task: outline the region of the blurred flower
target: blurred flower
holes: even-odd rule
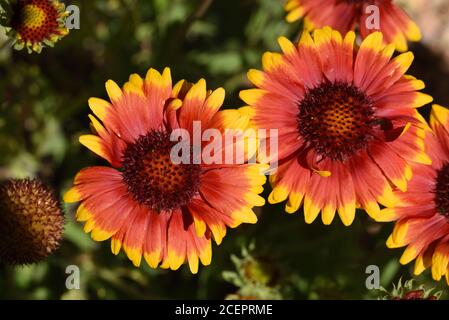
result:
[[[306,223],[312,223],[321,211],[323,224],[332,224],[336,210],[347,227],[353,223],[357,205],[366,210],[370,216],[377,217],[381,211],[378,202],[389,207],[397,203],[391,189],[395,186],[404,192],[412,175],[410,163],[414,161],[428,164],[431,160],[424,152],[422,137],[422,119],[415,109],[432,101],[432,97],[416,91],[424,88],[424,83],[406,74],[413,60],[413,55],[410,51],[391,60],[395,48],[391,45],[384,46],[382,34],[378,32],[366,37],[358,51],[354,48],[355,34],[351,31],[343,38],[339,32],[326,27],[315,31],[313,37],[305,31],[297,47],[282,36],[279,41],[283,54],[267,52],[262,59],[264,71],[250,70],[247,76],[258,89],[243,90],[239,96],[249,105],[253,123],[257,128],[278,129],[279,151],[275,156],[279,159],[279,170],[269,178],[274,189],[269,197],[269,203],[279,203],[287,199],[286,212],[294,214],[303,204]]]
[[[20,50],[26,48],[29,53],[35,52],[40,53],[44,46],[53,47],[55,43],[68,34],[69,32],[65,25],[65,21],[68,13],[65,9],[65,5],[56,0],[2,0],[0,4],[4,7],[5,12],[2,23],[6,28],[7,34],[11,39],[15,49]]]
[[[112,238],[112,252],[117,255],[122,247],[135,266],[140,266],[142,255],[152,268],[162,267],[177,270],[187,259],[192,273],[198,272],[198,256],[204,266],[211,263],[211,237],[219,245],[226,233],[226,227],[236,227],[242,223],[254,223],[258,220],[251,208],[255,205],[264,205],[264,199],[258,195],[267,178],[259,172],[264,166],[256,164],[227,165],[185,164],[173,164],[169,153],[176,142],[170,141],[170,134],[177,128],[187,129],[192,138],[193,121],[200,121],[202,131],[215,127],[224,133],[225,129],[246,129],[250,120],[238,110],[218,111],[224,101],[225,93],[222,88],[208,92],[204,78],[194,85],[182,80],[172,87],[171,72],[167,67],[162,74],[151,68],[144,79],[134,73],[122,89],[111,80],[105,84],[111,102],[95,98],[89,99],[89,104],[96,117],[90,116],[93,127],[98,135],[88,135],[80,137],[80,142],[95,153],[108,161],[112,167],[93,167],[82,170],[76,177],[73,188],[64,196],[67,202],[82,201],[77,212],[77,220],[86,221],[85,232],[91,232],[94,240],[100,241]]]
[[[393,43],[398,51],[402,52],[407,50],[407,40],[414,41],[421,41],[421,32],[419,28],[407,15],[404,11],[397,6],[393,4],[391,0],[374,0],[370,1],[364,0],[360,1],[348,0],[288,0],[285,7],[288,12],[287,21],[292,22],[304,17],[305,30],[309,31],[313,29],[329,26],[344,34],[358,27],[360,31],[362,38],[366,38],[371,32],[380,31],[384,34],[384,39],[386,43]],[[367,23],[372,12],[366,8],[372,5],[376,5],[379,9],[380,17],[380,28],[371,30],[367,28]]]
[[[406,281],[403,285],[402,282],[402,278],[397,285],[393,284],[393,289],[391,292],[383,288],[379,289],[388,295],[382,297],[382,300],[439,300],[442,292],[434,292],[434,287],[426,291],[424,285],[416,286],[415,285],[413,280]]]
[[[272,263],[269,263],[260,258],[255,258],[253,252],[255,248],[254,244],[251,244],[248,248],[242,247],[242,258],[232,255],[231,258],[236,268],[236,271],[227,271],[223,272],[223,278],[234,285],[239,288],[236,293],[228,295],[225,299],[232,300],[277,300],[282,299],[282,294],[277,286],[273,286],[277,273]]]
[[[0,261],[9,264],[27,264],[37,262],[44,259],[51,254],[58,248],[62,238],[64,222],[64,218],[58,202],[52,190],[41,182],[37,180],[10,180],[0,184]]]
[[[397,221],[393,232],[386,243],[389,248],[407,247],[400,260],[401,264],[406,264],[416,259],[414,273],[418,275],[431,266],[433,279],[439,281],[444,275],[449,286],[449,110],[434,104],[431,116],[431,127],[435,132],[425,131],[425,143],[427,152],[432,160],[432,166],[415,166],[414,171],[414,177],[409,184],[407,193],[395,192],[396,196],[400,201],[395,207],[384,209],[379,217],[378,221]]]

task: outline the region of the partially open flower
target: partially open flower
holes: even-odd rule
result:
[[[37,262],[47,257],[55,251],[59,246],[63,234],[64,218],[57,199],[51,189],[38,180],[11,180],[0,184],[0,263],[13,264],[27,264]]]
[[[27,48],[29,53],[35,52],[40,53],[44,46],[48,46],[53,47],[56,42],[68,34],[68,30],[65,25],[65,21],[68,13],[65,9],[65,5],[56,0],[11,0],[5,8],[5,12],[2,23],[4,24],[7,30],[7,34],[11,39],[15,49],[20,50]]]

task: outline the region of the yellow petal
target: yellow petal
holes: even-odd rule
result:
[[[353,203],[349,203],[343,207],[339,208],[338,209],[338,213],[340,217],[340,218],[345,226],[350,226],[353,222],[355,218],[356,209],[355,202]]]
[[[182,89],[187,82],[184,80],[180,80],[180,81],[176,83],[172,90],[172,97],[176,98],[177,97],[178,97]]]
[[[419,275],[423,272],[425,271],[426,267],[424,259],[424,255],[422,254],[420,254],[417,258],[415,262],[414,273],[414,275],[418,276]]]
[[[248,71],[247,76],[250,82],[254,84],[255,86],[260,87],[261,87],[264,81],[265,77],[265,73],[259,70],[253,69],[252,69]]]
[[[409,263],[417,257],[418,253],[416,249],[412,246],[408,246],[404,252],[400,259],[400,263],[404,265],[408,264]]]
[[[88,116],[91,121],[91,123],[96,132],[96,133],[100,133],[105,131],[105,129],[101,123],[92,115],[88,115]]]
[[[384,49],[383,40],[383,36],[381,32],[375,32],[373,33],[372,33],[364,39],[362,43],[359,51],[362,51],[363,49],[367,49],[371,50],[375,52],[379,52]]]
[[[211,243],[209,242],[206,247],[201,250],[200,249],[199,256],[200,260],[203,265],[206,266],[210,265],[212,258],[212,252]]]
[[[306,31],[302,32],[299,44],[300,46],[304,46],[309,48],[311,47],[315,47],[315,44],[309,32],[304,32]]]
[[[192,100],[205,101],[206,97],[206,82],[204,79],[200,79],[197,83],[193,85],[186,95],[185,100]]]
[[[194,253],[190,253],[188,257],[188,262],[190,270],[192,274],[197,274],[198,272],[199,265],[199,261],[198,256]]]
[[[391,249],[399,248],[405,246],[402,244],[400,245],[394,242],[393,237],[394,236],[390,235],[387,240],[386,242],[386,246]]]
[[[107,240],[113,236],[114,232],[111,232],[103,230],[97,227],[92,230],[91,236],[94,241],[103,241]]]
[[[314,41],[317,47],[330,42],[332,38],[332,29],[328,28],[324,27],[326,28],[318,29],[314,30],[313,35]]]
[[[162,80],[161,78],[162,84],[162,86],[166,88],[171,88],[172,84],[172,82],[171,71],[169,67],[165,67],[162,74]]]
[[[220,245],[222,241],[226,234],[226,227],[223,225],[218,223],[216,224],[209,225],[209,228],[211,231],[214,239],[218,246],[219,245]]]
[[[284,7],[285,11],[290,11],[299,6],[298,2],[295,0],[288,0],[285,5]]]
[[[111,241],[111,250],[114,255],[118,255],[122,246],[121,242],[118,240],[114,238]]]
[[[278,68],[283,62],[283,57],[281,54],[277,53],[269,52],[265,52],[262,57],[262,61],[263,69],[268,72]]]
[[[246,194],[244,198],[251,206],[264,206],[265,204],[265,199],[257,194],[255,194],[251,192],[250,192]]]
[[[446,108],[442,106],[435,104],[432,107],[431,116],[431,120],[430,118],[431,124],[432,124],[436,122],[440,123],[442,126],[446,127],[448,123],[449,115],[449,110]]]
[[[169,265],[171,270],[178,270],[183,263],[184,261],[184,257],[180,255],[179,255],[173,250],[168,249],[168,263]]]
[[[346,35],[344,39],[344,43],[352,47],[353,47],[356,39],[356,35],[354,31],[349,31]]]
[[[107,111],[111,104],[105,100],[97,98],[90,98],[88,101],[89,106],[92,111],[95,115],[97,117],[103,122],[106,117]]]
[[[85,233],[90,233],[93,229],[95,227],[95,223],[94,223],[93,219],[91,219],[87,221],[86,222],[84,225],[83,229]]]
[[[371,218],[377,221],[380,221],[378,220],[381,215],[380,207],[379,206],[377,202],[373,201],[369,201],[363,206],[365,210]]]
[[[152,268],[157,268],[160,262],[161,258],[160,249],[159,251],[155,251],[148,253],[144,253],[144,258],[148,265]]]
[[[395,45],[398,52],[404,52],[408,50],[408,46],[406,37],[401,33],[398,33],[391,42]]]
[[[142,257],[142,255],[141,248],[131,248],[124,245],[123,248],[128,257],[132,262],[135,267],[139,267],[141,263]]]
[[[415,108],[419,108],[433,102],[433,97],[427,94],[419,92],[417,92],[417,97],[416,97],[414,102],[413,105]]]
[[[404,243],[408,230],[408,222],[404,222],[406,223],[398,223],[396,224],[392,234],[394,242],[397,245],[404,245],[407,243]]]
[[[78,208],[76,214],[76,220],[80,222],[88,221],[88,220],[92,218],[92,214],[81,204]]]
[[[69,203],[79,202],[82,198],[80,193],[77,191],[76,187],[73,187],[67,191],[64,195],[63,198],[64,202]]]
[[[249,105],[255,105],[266,92],[266,91],[258,89],[247,89],[249,90],[244,90],[240,91],[240,97],[243,101]]]
[[[413,89],[417,90],[421,90],[425,88],[425,83],[421,80],[416,79],[414,76],[408,75],[404,75],[405,78],[408,79],[410,84],[412,85]]]
[[[329,171],[317,170],[318,169],[311,168],[312,171],[317,174],[321,176],[322,177],[329,177],[333,174]]]
[[[285,211],[290,214],[292,214],[296,212],[299,208],[301,204],[304,197],[304,194],[295,192],[291,192],[293,193],[290,193],[288,201],[285,207]]]
[[[106,87],[107,93],[109,97],[112,102],[118,101],[121,97],[122,95],[122,91],[118,85],[113,81],[112,80],[108,80],[106,83]]]
[[[225,91],[223,88],[219,88],[214,91],[213,91],[211,95],[209,95],[206,101],[206,105],[214,111],[217,111],[223,105],[225,98]]]
[[[302,17],[304,12],[304,9],[301,7],[299,7],[295,9],[291,11],[290,11],[286,17],[287,22],[289,22],[291,23],[296,21]]]
[[[407,52],[398,56],[393,60],[398,66],[402,74],[405,74],[410,67],[414,59],[414,54],[411,52]]]
[[[132,74],[129,78],[129,82],[133,85],[138,88],[142,88],[144,82],[141,76],[137,74]]]
[[[150,68],[147,73],[145,79],[145,81],[149,84],[159,86],[161,87],[162,85],[162,76],[158,71],[153,68]]]
[[[306,196],[304,202],[304,211],[305,221],[308,225],[309,224],[313,223],[317,217],[319,213],[321,208],[317,206],[309,196]]]
[[[440,251],[436,250],[432,257],[432,276],[434,280],[438,281],[446,274],[449,262],[449,256],[440,252]]]
[[[416,42],[420,41],[422,38],[422,34],[420,29],[416,23],[412,21],[410,21],[407,28],[406,34],[407,38],[411,41]]]
[[[389,60],[391,59],[396,50],[396,48],[394,44],[389,44],[385,46],[385,47],[382,51],[382,55]]]
[[[287,199],[289,192],[289,191],[286,187],[280,186],[276,186],[270,194],[268,199],[269,203],[274,204],[282,202]]]
[[[284,53],[284,54],[288,55],[292,54],[296,52],[296,48],[295,46],[290,40],[283,36],[282,36],[278,38],[278,42],[281,48],[281,49]]]
[[[142,87],[138,87],[133,84],[130,82],[129,82],[125,84],[123,88],[126,93],[130,93],[142,96],[144,96],[144,91],[143,93]]]
[[[252,209],[247,207],[243,207],[242,209],[237,210],[231,214],[232,218],[239,221],[243,223],[253,224],[257,223],[258,219],[257,216]]]
[[[104,150],[100,137],[93,135],[84,135],[79,138],[79,142],[93,152],[98,155],[104,158],[104,159],[108,159],[108,157],[105,151]]]
[[[394,194],[390,186],[388,185],[386,185],[384,189],[384,191],[382,195],[377,198],[378,202],[387,207],[396,207],[399,202],[400,204],[400,199]]]
[[[169,104],[168,106],[170,109],[177,110],[182,107],[183,102],[181,101],[183,100],[177,99],[173,99]]]
[[[328,204],[323,208],[321,217],[324,225],[330,225],[332,222],[334,218],[336,213],[336,207],[330,204]]]
[[[206,224],[203,220],[199,218],[195,215],[193,216],[194,222],[194,228],[195,226],[196,235],[199,237],[203,237],[206,231]]]
[[[380,212],[376,217],[372,217],[378,222],[388,222],[395,221],[398,217],[395,208],[387,208],[380,211]]]

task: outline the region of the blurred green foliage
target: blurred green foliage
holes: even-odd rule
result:
[[[249,86],[245,76],[248,69],[260,67],[261,55],[268,50],[278,50],[276,39],[281,35],[296,39],[300,25],[288,25],[284,20],[282,1],[272,0],[70,0],[65,3],[79,5],[81,12],[81,30],[74,30],[53,49],[47,48],[39,55],[13,51],[6,44],[4,32],[0,31],[0,178],[35,176],[51,184],[60,195],[67,189],[77,171],[84,167],[103,163],[77,142],[79,135],[89,130],[87,99],[92,96],[105,97],[104,82],[111,78],[123,84],[131,73],[144,74],[150,66],[155,68],[172,67],[173,79],[185,78],[193,82],[206,77],[210,89],[222,86],[227,90],[226,107],[239,107],[238,91]],[[73,207],[65,207],[67,222],[64,243],[56,254],[40,264],[15,268],[0,266],[0,298],[37,299],[106,299],[211,298],[222,299],[239,291],[239,263],[234,275],[222,277],[223,271],[236,269],[230,256],[254,240],[257,245],[251,254],[268,262],[276,277],[263,284],[275,288],[285,298],[318,299],[373,298],[377,295],[365,288],[365,270],[368,265],[378,265],[382,272],[382,285],[388,288],[401,277],[411,278],[410,268],[398,265],[399,251],[387,250],[383,243],[391,229],[390,225],[377,225],[361,213],[351,228],[346,228],[339,222],[325,228],[319,222],[307,227],[301,214],[286,215],[281,206],[268,205],[258,211],[260,218],[258,225],[246,225],[230,231],[220,247],[214,246],[212,266],[202,269],[195,277],[183,266],[180,271],[153,270],[146,266],[134,268],[124,255],[113,256],[108,242],[95,244],[83,231],[80,224],[74,222]],[[81,290],[66,290],[67,265],[78,265],[81,271]],[[436,286],[427,273],[418,280],[430,287]]]

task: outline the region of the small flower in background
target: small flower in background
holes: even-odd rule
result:
[[[432,166],[415,166],[414,171],[414,177],[409,184],[407,193],[395,192],[396,196],[400,201],[395,207],[382,210],[378,220],[384,222],[397,220],[393,233],[388,239],[387,244],[388,248],[398,248],[407,246],[400,260],[401,264],[407,264],[416,259],[414,271],[415,275],[419,275],[427,268],[431,268],[433,280],[439,281],[444,275],[449,286],[449,110],[435,104],[432,110],[430,122],[433,132],[429,130],[425,132],[425,143],[427,151],[432,160]]]
[[[382,300],[439,300],[442,292],[433,292],[436,290],[433,288],[426,290],[424,285],[416,286],[413,280],[406,281],[403,285],[402,280],[400,278],[398,285],[393,284],[393,289],[391,292],[381,287],[380,291],[387,294],[381,297]]]
[[[51,189],[38,180],[10,180],[0,184],[0,263],[17,265],[34,263],[43,260],[54,252],[59,246],[63,236],[64,222],[64,218],[57,199]]]
[[[208,92],[204,78],[193,85],[183,80],[172,87],[171,70],[166,68],[162,74],[151,68],[144,79],[134,73],[122,89],[111,80],[105,84],[111,102],[96,98],[89,99],[89,104],[95,116],[89,116],[96,134],[82,136],[79,141],[96,154],[107,160],[112,167],[93,167],[84,169],[76,176],[73,187],[65,195],[65,202],[81,202],[76,215],[78,221],[85,221],[85,232],[91,232],[93,240],[100,241],[112,238],[111,246],[114,254],[118,254],[122,247],[135,266],[139,266],[143,256],[150,267],[177,269],[187,260],[192,273],[198,273],[198,257],[203,265],[209,265],[211,261],[211,237],[220,245],[228,227],[234,228],[243,223],[257,223],[257,217],[251,208],[264,205],[264,199],[257,194],[262,192],[266,177],[260,172],[268,166],[257,164],[174,164],[170,156],[172,148],[176,143],[169,138],[174,129],[183,128],[192,134],[193,121],[200,121],[202,131],[212,128],[224,133],[227,128],[245,130],[249,125],[249,118],[242,111],[236,110],[219,111],[226,95],[222,88]],[[234,140],[232,148],[240,142]]]
[[[69,13],[65,9],[65,5],[57,0],[1,0],[0,5],[4,10],[1,21],[1,24],[6,28],[8,37],[10,38],[15,49],[20,50],[26,48],[29,53],[35,52],[40,53],[44,46],[54,47],[55,43],[68,34],[69,32],[65,25],[65,20]]]
[[[241,253],[241,258],[234,255],[230,256],[235,266],[236,271],[227,271],[223,272],[223,279],[239,288],[237,292],[226,297],[227,300],[278,300],[282,299],[282,295],[278,287],[273,285],[277,276],[277,272],[271,263],[264,262],[262,259],[254,257],[255,244],[251,244],[248,248],[243,247]]]
[[[268,52],[262,57],[263,71],[250,70],[247,77],[258,89],[243,90],[239,95],[249,106],[253,124],[258,128],[279,129],[278,171],[269,178],[274,189],[269,197],[269,203],[279,203],[288,199],[285,210],[289,213],[295,213],[303,204],[306,223],[312,223],[320,213],[324,224],[331,224],[337,211],[343,223],[347,226],[351,225],[355,217],[356,207],[361,207],[372,217],[377,217],[380,213],[379,203],[389,208],[398,202],[392,191],[393,186],[406,191],[408,182],[412,177],[411,163],[417,162],[427,164],[431,161],[424,151],[422,132],[425,122],[415,109],[432,101],[432,97],[417,91],[425,87],[423,82],[405,74],[411,65],[414,57],[410,51],[392,59],[394,49],[393,45],[384,46],[381,32],[373,33],[364,40],[359,49],[354,48],[355,34],[351,31],[343,38],[339,32],[327,27],[315,31],[312,36],[305,31],[297,47],[284,37],[279,39],[283,54]]]
[[[288,0],[285,6],[286,11],[288,12],[287,21],[294,22],[303,17],[306,31],[329,26],[337,30],[343,34],[358,28],[363,39],[373,32],[380,31],[384,34],[384,39],[385,43],[393,43],[398,51],[404,52],[408,49],[407,40],[416,41],[421,41],[421,32],[419,28],[408,16],[404,11],[389,0],[364,0],[360,1],[348,0]],[[373,5],[379,8],[380,18],[380,29],[376,30],[371,30],[367,28],[367,24],[371,11],[367,11],[367,7]]]

